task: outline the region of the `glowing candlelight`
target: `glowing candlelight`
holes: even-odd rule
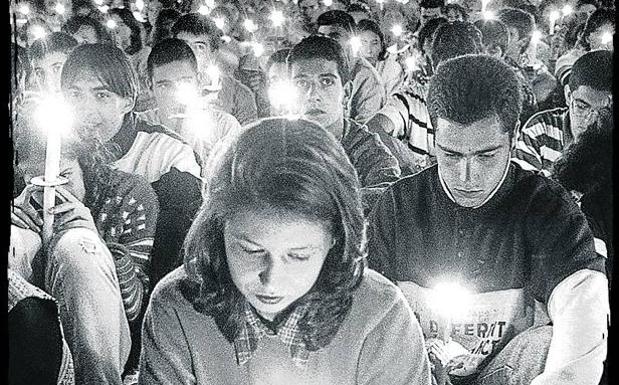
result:
[[[94,3],[98,6],[102,6],[104,2],[104,0],[94,0]]]
[[[141,12],[137,11],[133,11],[133,15],[136,20],[142,23],[145,23],[146,21],[145,17],[143,16]]]
[[[109,8],[109,6],[105,5],[98,7],[99,11],[105,14],[108,12]]]
[[[265,50],[264,45],[258,42],[254,42],[252,45],[252,48],[255,56],[258,57],[262,56],[263,52],[264,53]]]
[[[603,33],[600,39],[601,43],[605,45],[611,43],[613,39],[613,33],[609,31],[607,31]]]
[[[243,24],[245,29],[249,32],[251,33],[255,32],[258,28],[254,21],[250,19],[246,19]]]
[[[65,9],[64,5],[58,2],[55,6],[54,9],[55,12],[60,15],[64,15],[66,10]]]
[[[401,25],[397,24],[391,28],[391,31],[396,38],[398,38],[402,35],[404,31]]]
[[[110,29],[114,29],[118,26],[117,25],[116,21],[112,19],[108,19],[106,22],[106,27]]]
[[[38,25],[34,25],[31,30],[31,32],[34,38],[37,39],[41,39],[45,38],[47,34],[45,30],[42,26]]]
[[[24,3],[19,6],[19,12],[24,15],[26,15],[26,16],[30,14],[30,8],[28,4],[26,3]]]
[[[43,201],[43,240],[50,240],[53,232],[53,224],[54,216],[49,211],[55,204],[55,186],[58,182],[60,167],[62,136],[67,133],[73,122],[71,110],[69,106],[56,96],[51,96],[42,97],[34,112],[34,117],[36,124],[46,132],[47,139],[46,148],[44,179],[45,183]]]
[[[297,113],[298,105],[298,92],[296,87],[288,81],[284,80],[280,80],[273,83],[268,90],[268,96],[270,104],[273,108],[276,115],[292,115]]]
[[[215,8],[216,5],[215,0],[205,0],[205,5],[211,9]]]
[[[437,311],[443,320],[445,325],[441,339],[447,343],[450,339],[452,323],[454,318],[459,317],[466,312],[471,300],[471,295],[467,289],[456,282],[445,281],[437,284],[433,289],[431,293],[431,300]]]
[[[323,2],[324,6],[328,7],[332,6],[333,2],[332,0],[323,0]]]
[[[542,32],[538,30],[534,30],[531,35],[531,43],[534,44],[539,44],[541,41],[543,37],[543,33]]]
[[[211,10],[208,6],[203,4],[198,9],[198,13],[202,14],[203,15],[209,15]]]
[[[357,56],[362,45],[361,39],[357,36],[352,36],[350,39],[349,44],[350,44],[353,56]]]
[[[482,14],[486,11],[488,3],[491,1],[489,0],[481,0],[481,12]]]
[[[270,18],[272,22],[274,27],[279,27],[283,25],[285,21],[284,13],[280,10],[273,10],[270,16]]]
[[[487,10],[482,13],[482,18],[485,20],[495,20],[496,18],[496,13],[490,10]]]
[[[412,72],[420,70],[419,59],[420,56],[419,53],[413,53],[405,59],[405,66],[408,72]]]
[[[144,8],[145,5],[143,0],[136,0],[134,4],[137,10],[141,12]]]
[[[567,4],[562,8],[562,15],[565,17],[573,13],[573,8],[571,5]]]
[[[556,22],[561,18],[561,14],[559,10],[554,10],[550,12],[549,17],[549,33],[550,35],[554,34]]]

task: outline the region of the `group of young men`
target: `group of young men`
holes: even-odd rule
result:
[[[318,32],[301,40],[286,54],[281,73],[297,90],[300,116],[317,122],[338,138],[359,176],[368,220],[368,265],[398,284],[422,326],[438,379],[443,366],[454,383],[473,378],[475,383],[598,384],[606,360],[609,301],[606,242],[592,233],[586,217],[567,191],[550,178],[553,164],[593,124],[601,111],[612,107],[612,52],[603,50],[589,52],[575,62],[565,92],[566,106],[535,114],[526,122],[520,118],[525,97],[518,73],[502,59],[505,54],[489,55],[476,45],[434,47],[433,72],[422,99],[408,88],[386,96],[377,72],[367,60],[355,55],[349,43],[356,21],[340,9],[312,15],[312,0],[299,1],[300,12],[315,23]],[[181,264],[182,242],[204,198],[201,193],[209,158],[219,143],[259,117],[252,91],[226,73],[214,75],[209,71],[221,37],[212,20],[195,12],[182,16],[172,27],[173,36],[154,44],[147,59],[147,73],[155,108],[136,112],[139,88],[135,71],[122,49],[103,43],[80,45],[70,36],[56,32],[28,48],[34,73],[45,92],[62,93],[72,110],[77,127],[103,143],[113,155],[112,167],[145,178],[158,198],[158,213],[149,257],[151,289],[166,274]],[[97,326],[114,322],[104,310],[89,317],[90,330],[75,324],[68,344],[76,357],[90,357],[75,364],[78,383],[120,383],[127,359],[125,331],[102,336],[92,332]],[[433,302],[433,288],[444,282],[457,282],[472,292],[467,310],[448,324],[450,339],[441,342],[437,328],[439,317]],[[91,304],[67,294],[65,311],[82,314],[103,303],[108,291],[84,283],[79,290],[90,291]],[[114,272],[106,275],[110,291],[120,291]],[[59,235],[79,244],[82,240],[70,230]],[[467,34],[455,23],[450,34]],[[87,249],[75,247],[72,252],[87,254]],[[76,275],[65,275],[65,279],[81,279]]]

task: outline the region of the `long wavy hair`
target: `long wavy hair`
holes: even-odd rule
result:
[[[196,284],[188,284],[184,291],[196,310],[213,317],[219,329],[229,342],[234,341],[244,321],[243,314],[244,298],[231,278],[225,251],[224,225],[230,216],[246,209],[268,209],[283,210],[298,216],[328,223],[336,242],[326,257],[317,281],[311,289],[292,306],[307,304],[309,309],[299,324],[307,350],[315,351],[329,344],[345,318],[352,304],[352,293],[360,284],[365,266],[366,248],[365,227],[357,174],[336,138],[319,126],[306,120],[292,120],[281,118],[272,118],[262,120],[246,129],[214,152],[208,163],[204,202],[186,237],[183,249],[186,270]]]

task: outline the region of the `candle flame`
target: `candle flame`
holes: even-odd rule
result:
[[[404,31],[401,25],[397,24],[391,28],[391,31],[395,37],[400,37],[403,33]]]
[[[145,5],[143,0],[136,0],[134,4],[135,4],[136,9],[141,12],[144,8]]]
[[[252,48],[255,56],[258,57],[262,56],[263,52],[264,53],[265,50],[264,45],[258,42],[254,42],[252,45]]]
[[[286,114],[294,114],[298,108],[298,92],[295,86],[291,82],[284,80],[280,80],[273,83],[268,90],[268,95],[271,106],[279,113]]]
[[[54,6],[54,10],[57,14],[61,15],[64,15],[65,13],[65,9],[64,5],[60,3],[56,3],[55,8]]]
[[[496,18],[496,13],[490,10],[484,10],[486,11],[482,12],[482,18],[485,20],[495,20]]]
[[[187,83],[182,83],[177,86],[175,95],[178,102],[182,104],[187,106],[191,106],[195,105],[198,98],[198,92],[195,86]]]
[[[34,112],[34,122],[49,135],[53,134],[65,136],[69,132],[73,122],[73,114],[69,105],[65,102],[63,98],[57,95],[48,94],[41,97],[36,106]]]
[[[245,29],[249,32],[251,33],[255,32],[258,28],[254,22],[254,21],[250,19],[246,19],[243,24]]]
[[[31,30],[31,32],[34,38],[37,39],[42,39],[46,37],[47,35],[46,31],[45,30],[42,26],[38,25],[34,25]]]
[[[103,5],[98,7],[99,11],[105,14],[108,12],[109,8],[109,6],[105,5]]]
[[[216,26],[222,31],[225,25],[225,18],[223,17],[214,17],[213,20]]]
[[[283,12],[280,10],[273,10],[270,16],[270,18],[272,22],[274,27],[278,27],[284,24],[285,18]]]
[[[571,5],[567,4],[562,8],[562,12],[563,16],[567,16],[573,13],[573,7]]]
[[[538,30],[534,30],[531,35],[531,42],[534,44],[540,43],[543,37],[543,33],[542,32]]]
[[[323,4],[327,7],[328,7],[332,6],[333,2],[332,0],[323,0]]]
[[[203,15],[209,15],[211,10],[208,6],[203,4],[199,7],[198,12],[199,13]]]
[[[613,38],[613,33],[609,32],[611,31],[607,31],[603,33],[600,39],[602,44],[608,44],[612,42]]]
[[[114,29],[118,26],[117,25],[116,21],[112,19],[108,19],[106,22],[106,27],[110,29]]]
[[[353,56],[357,56],[358,53],[362,45],[361,39],[357,36],[352,36],[350,39],[349,44],[350,44],[353,55]]]
[[[443,315],[449,317],[457,317],[466,312],[471,300],[471,294],[468,289],[456,282],[450,281],[445,281],[437,284],[433,289],[431,295],[431,299],[435,309]]]
[[[551,23],[555,22],[556,21],[561,18],[561,12],[557,10],[553,10],[555,11],[550,12],[549,17]]]
[[[19,12],[24,15],[29,15],[30,13],[30,8],[28,4],[26,3],[24,3],[19,6]]]

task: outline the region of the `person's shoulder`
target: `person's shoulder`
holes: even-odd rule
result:
[[[523,131],[533,130],[535,126],[542,125],[549,125],[554,127],[561,128],[563,121],[566,117],[567,107],[559,107],[557,108],[540,111],[532,115],[523,126]]]
[[[199,284],[190,278],[187,273],[183,264],[163,277],[156,285],[151,296],[151,302],[157,305],[164,306],[169,306],[177,309],[183,309],[187,311],[193,311],[193,306],[188,297],[191,297],[191,292],[199,290]]]
[[[522,210],[531,209],[537,212],[539,209],[548,210],[558,205],[563,207],[570,212],[574,212],[578,211],[578,207],[567,190],[563,186],[553,179],[545,176],[540,173],[522,169],[518,164],[512,163],[515,168],[515,183],[513,193],[520,198],[518,201],[522,202],[522,198],[529,203],[522,207]]]
[[[152,115],[156,113],[154,110],[150,112],[146,112],[148,114],[140,113],[136,115],[136,131],[151,135],[155,138],[170,138],[183,143],[182,137],[177,134],[164,126],[155,122],[155,120]]]
[[[395,193],[399,193],[403,191],[408,195],[412,189],[417,191],[426,189],[433,185],[433,182],[438,179],[438,166],[435,164],[411,175],[406,176],[393,183],[389,188]]]
[[[353,295],[353,308],[355,313],[359,314],[363,314],[364,321],[368,326],[372,327],[379,323],[394,307],[406,307],[407,302],[401,291],[395,284],[379,273],[369,268],[366,268],[360,285]]]
[[[116,196],[126,196],[130,195],[132,199],[156,199],[156,195],[151,185],[146,178],[140,175],[129,173],[116,169],[111,169],[108,180],[108,184],[113,187],[111,193]]]

